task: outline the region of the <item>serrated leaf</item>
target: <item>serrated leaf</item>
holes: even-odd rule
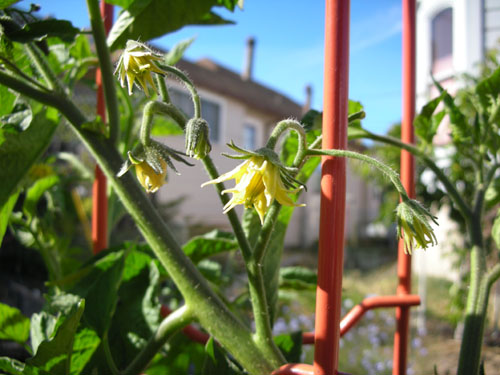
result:
[[[123,250],[116,252],[111,252],[96,260],[90,272],[73,287],[70,292],[85,299],[88,307],[85,312],[84,317],[84,321],[98,333],[101,337],[110,325],[112,316],[115,310],[118,297],[118,290],[120,285],[125,262],[125,258]]]
[[[14,307],[1,303],[0,304],[0,340],[9,340],[17,342],[23,344],[28,340],[30,328],[30,323],[29,319],[22,314],[21,311]]]
[[[30,125],[25,131],[15,134],[10,133],[4,134],[6,141],[0,145],[0,182],[0,207],[4,204],[10,195],[14,192],[22,178],[26,175],[32,165],[47,148],[52,138],[57,127],[57,123],[48,119],[44,110],[35,115]]]
[[[70,21],[62,20],[49,19],[29,23],[22,27],[21,29],[4,33],[12,41],[22,43],[27,43],[35,41],[40,41],[48,37],[57,37],[64,41],[69,43],[73,41],[76,36],[80,31],[78,28],[73,27]]]
[[[432,121],[435,116],[433,116],[436,109],[443,99],[446,93],[444,90],[439,96],[433,99],[426,104],[415,118],[414,121],[415,132],[422,140],[428,144],[432,143],[433,138],[437,132],[437,128],[442,119],[444,115],[443,110],[439,116],[439,121]]]
[[[0,101],[2,104],[0,107],[0,116],[3,116],[8,114],[12,112],[16,98],[16,95],[9,90],[6,86],[0,85]]]
[[[123,47],[128,39],[139,40],[145,42],[173,31],[177,30],[186,25],[199,24],[220,24],[229,22],[216,15],[210,11],[213,6],[219,5],[217,0],[196,0],[182,1],[144,0],[146,1],[135,1],[129,5],[129,7],[122,12],[114,24],[108,36],[108,44],[112,50]]]
[[[11,195],[2,207],[1,206],[0,213],[0,246],[1,246],[7,227],[9,220],[10,215],[17,201],[19,194],[19,192],[16,193]]]
[[[20,101],[15,104],[10,113],[6,114],[0,118],[0,127],[3,129],[10,129],[18,132],[23,131],[27,129],[31,123],[33,118],[33,114],[31,108],[26,102]]]
[[[500,67],[498,67],[490,76],[484,79],[477,84],[476,88],[476,92],[478,95],[483,109],[487,109],[490,104],[492,103],[492,99],[497,98],[500,93]]]
[[[4,357],[0,357],[0,371],[2,374],[19,375],[52,375],[47,372],[37,368],[11,358]]]
[[[36,353],[34,357],[27,360],[27,364],[41,369],[48,372],[53,375],[65,375],[69,374],[74,341],[77,328],[79,324],[85,308],[85,301],[81,299],[70,316],[63,318],[64,322],[59,326],[53,338],[43,342],[39,345]]]
[[[160,273],[152,257],[142,252],[129,248],[125,262],[122,281],[118,293],[120,306],[115,312],[109,332],[109,340],[115,344],[111,347],[113,357],[118,367],[126,367],[156,330],[161,321],[160,310],[160,303],[158,298]]]
[[[33,314],[31,318],[30,336],[31,342],[31,348],[35,354],[39,346],[44,340],[48,340],[52,335],[54,331],[56,325],[57,319],[52,315],[44,311],[42,312]]]
[[[168,65],[175,65],[183,56],[187,48],[194,42],[195,38],[194,37],[189,39],[180,42],[175,45],[174,46],[164,57],[164,63]]]
[[[88,328],[85,328],[76,333],[73,345],[73,350],[71,359],[71,363],[70,374],[77,375],[83,374],[83,370],[99,346],[101,341],[96,332]]]
[[[284,334],[274,337],[275,344],[276,344],[283,354],[285,358],[288,363],[301,363],[302,345],[302,332],[298,331],[290,334]]]
[[[216,230],[214,230],[201,236],[194,237],[183,246],[183,250],[191,259],[195,263],[197,263],[203,259],[222,252],[232,251],[238,248],[238,244],[235,240],[233,235],[229,233]]]

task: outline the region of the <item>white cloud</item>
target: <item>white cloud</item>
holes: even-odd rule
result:
[[[388,39],[400,33],[402,29],[401,12],[401,6],[399,4],[387,8],[378,10],[368,18],[358,20],[351,25],[351,52],[354,53],[383,42]]]

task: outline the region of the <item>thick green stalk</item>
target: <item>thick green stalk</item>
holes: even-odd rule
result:
[[[165,103],[169,103],[171,102],[168,90],[165,82],[165,78],[162,76],[158,74],[155,75],[155,80],[159,90],[160,96],[163,102]]]
[[[113,70],[110,53],[106,41],[106,33],[100,11],[98,0],[87,0],[87,5],[89,13],[89,17],[97,54],[101,71],[103,88],[107,111],[110,131],[110,138],[113,144],[119,140],[120,125],[120,121],[117,96],[115,82],[113,75]]]
[[[173,334],[188,324],[193,320],[193,315],[187,305],[185,305],[168,315],[161,323],[157,330],[149,340],[146,345],[125,370],[120,375],[134,375],[138,374],[145,369],[149,362],[153,359],[154,355],[158,352]]]
[[[82,129],[82,125],[88,121],[72,102],[66,98],[40,91],[28,84],[0,71],[0,83],[31,98],[58,109],[70,122],[84,143],[95,158],[145,238],[183,295],[188,305],[196,306],[196,317],[206,330],[216,338],[250,373],[257,375],[271,373],[283,361],[270,353],[265,353],[254,344],[251,333],[228,309],[210,288],[206,281],[182,250],[154,207],[130,172],[119,178],[115,176],[121,167],[123,160],[109,140],[104,139],[101,135]]]

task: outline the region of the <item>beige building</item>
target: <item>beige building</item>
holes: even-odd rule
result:
[[[221,156],[222,152],[233,153],[225,144],[232,140],[236,145],[249,149],[256,149],[263,146],[277,121],[289,118],[299,119],[310,102],[310,90],[306,90],[307,95],[303,106],[291,100],[284,95],[252,80],[252,66],[253,42],[248,44],[246,66],[241,74],[232,71],[207,58],[194,62],[182,60],[176,65],[181,69],[186,71],[198,89],[202,100],[202,114],[211,127],[212,156],[220,174],[228,171],[237,165],[238,161]],[[195,167],[189,167],[176,163],[181,176],[170,173],[168,184],[159,190],[157,199],[161,202],[179,203],[174,221],[179,229],[178,235],[183,239],[194,233],[211,228],[229,229],[229,224],[222,210],[221,204],[213,186],[199,187],[209,178],[200,162],[195,161]],[[377,193],[362,180],[348,169],[347,181],[348,185],[346,224],[346,239],[364,234],[365,225],[376,217],[379,201]],[[308,246],[318,239],[319,205],[320,198],[319,189],[320,174],[318,170],[311,178],[308,187],[308,191],[303,193],[301,200],[307,207],[295,209],[285,242],[287,246]],[[169,89],[172,101],[188,114],[192,114],[192,101],[180,82],[172,81]],[[173,147],[181,150],[185,147],[183,137],[171,137],[163,140]],[[233,186],[235,180],[226,182],[226,187]],[[237,210],[241,214],[242,210],[239,206]]]

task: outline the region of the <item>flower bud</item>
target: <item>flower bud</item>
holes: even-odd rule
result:
[[[161,55],[155,53],[144,44],[131,40],[129,40],[118,62],[115,74],[118,73],[120,81],[122,87],[125,87],[125,78],[127,79],[129,95],[132,95],[132,89],[136,78],[138,83],[142,88],[147,96],[149,96],[148,83],[157,93],[157,88],[153,81],[151,73],[166,74],[156,65],[155,61],[161,61],[162,59]]]
[[[185,147],[187,155],[196,159],[203,159],[211,150],[211,145],[209,139],[209,125],[204,119],[200,118],[191,118],[186,125]]]
[[[416,200],[406,199],[399,204],[396,211],[397,221],[397,236],[404,239],[405,247],[405,252],[411,254],[413,247],[426,249],[429,246],[433,246],[437,244],[437,240],[433,230],[429,222],[429,220],[437,224],[436,218],[430,214],[428,210],[425,208]]]

